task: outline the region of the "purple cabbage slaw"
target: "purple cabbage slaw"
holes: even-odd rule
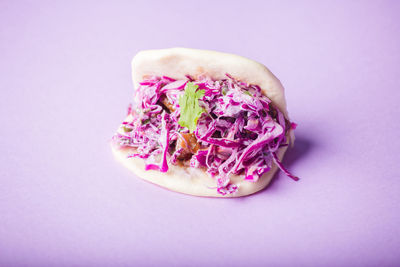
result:
[[[284,168],[277,155],[278,148],[289,145],[285,134],[290,128],[295,129],[296,125],[287,121],[281,111],[273,106],[270,99],[262,94],[260,87],[239,81],[226,73],[226,79],[220,80],[213,80],[203,74],[196,81],[189,76],[183,80],[176,80],[169,77],[151,77],[141,82],[135,93],[134,103],[135,109],[129,108],[128,114],[132,116],[132,121],[123,122],[123,134],[118,133],[114,135],[113,140],[116,145],[122,148],[133,148],[134,153],[129,154],[128,157],[139,157],[145,160],[146,170],[156,170],[167,173],[169,164],[176,165],[183,165],[187,167],[202,168],[216,180],[217,190],[222,195],[234,193],[238,190],[237,186],[230,181],[230,175],[241,175],[245,180],[256,182],[263,174],[271,169],[273,161],[287,175],[296,181],[300,179]],[[200,148],[185,161],[178,160],[184,149],[176,147],[177,141],[182,140],[182,134],[189,134],[189,130],[178,124],[180,116],[179,97],[183,95],[187,81],[199,86],[197,90],[205,90],[204,96],[199,100],[199,104],[204,110],[197,122],[197,126],[194,133]]]

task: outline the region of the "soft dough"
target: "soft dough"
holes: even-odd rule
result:
[[[136,89],[144,77],[153,75],[158,76],[166,76],[178,79],[185,79],[185,75],[188,74],[195,78],[200,75],[205,73],[214,79],[218,80],[226,78],[225,74],[228,73],[237,79],[250,84],[259,85],[267,97],[270,98],[277,108],[287,117],[286,102],[284,93],[284,89],[280,81],[263,65],[253,60],[237,55],[214,51],[182,48],[169,48],[171,49],[151,50],[140,51],[132,60],[132,74],[134,85]]]
[[[149,76],[167,76],[176,79],[184,79],[186,74],[195,78],[204,73],[214,79],[225,79],[227,72],[235,78],[248,83],[259,85],[265,95],[269,97],[277,108],[288,118],[283,87],[278,79],[262,64],[240,56],[213,51],[182,48],[173,48],[169,49],[140,51],[132,60],[132,71],[133,81],[136,88],[142,80]],[[274,174],[278,168],[274,163],[271,170],[266,173],[256,182],[244,181],[240,176],[231,175],[231,181],[239,186],[238,190],[235,194],[221,195],[216,191],[216,182],[203,169],[182,167],[169,164],[169,170],[165,173],[153,170],[145,171],[143,158],[127,158],[130,149],[111,147],[117,160],[139,177],[145,180],[173,191],[191,195],[213,197],[238,197],[252,194],[265,188],[272,179]],[[278,156],[282,161],[287,145],[278,151]],[[290,142],[294,141],[293,131],[291,130],[287,133],[287,137]],[[126,121],[132,120],[129,116]]]

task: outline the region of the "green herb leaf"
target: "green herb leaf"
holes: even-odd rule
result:
[[[185,91],[184,95],[179,98],[180,112],[180,118],[178,122],[182,127],[187,127],[191,133],[196,129],[197,121],[201,115],[205,110],[199,106],[198,100],[204,96],[206,90],[200,90],[196,91],[199,86],[189,82],[185,85]]]
[[[243,93],[252,97],[254,96],[248,91],[244,90]]]

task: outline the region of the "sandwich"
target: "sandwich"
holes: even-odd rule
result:
[[[129,106],[127,115],[112,139],[112,150],[117,160],[139,177],[152,183],[176,192],[198,196],[215,197],[237,197],[249,195],[261,190],[269,184],[278,168],[295,181],[299,178],[290,173],[282,164],[283,156],[289,145],[293,145],[295,124],[289,120],[283,87],[281,83],[264,65],[241,56],[213,51],[183,48],[166,49],[141,51],[132,59],[132,75],[135,88],[133,103]]]

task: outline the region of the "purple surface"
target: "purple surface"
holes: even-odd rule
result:
[[[0,8],[0,152],[0,266],[7,266],[118,266],[127,265],[172,266],[237,265],[260,266],[394,266],[400,264],[400,178],[399,163],[400,33],[399,2],[380,1],[322,2],[316,1],[295,2],[231,1],[219,3],[199,1],[165,3],[161,1],[154,2],[107,4],[94,2],[46,3],[0,1]],[[296,143],[283,162],[302,180],[296,183],[280,173],[269,188],[251,197],[231,200],[192,197],[171,192],[137,179],[113,160],[108,141],[123,118],[133,90],[130,74],[130,60],[138,50],[179,46],[218,50],[247,56],[266,64],[284,83],[291,118],[299,124]]]

